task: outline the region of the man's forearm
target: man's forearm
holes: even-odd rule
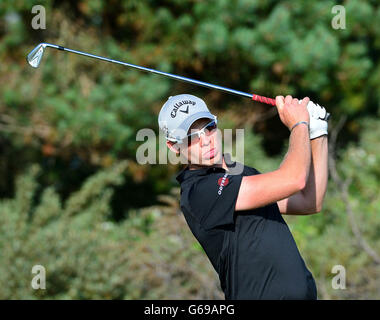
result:
[[[310,171],[311,151],[308,129],[303,123],[293,129],[290,135],[289,149],[279,169],[286,173],[290,180],[303,181],[303,184],[307,183],[309,171]]]
[[[305,188],[302,191],[302,193],[309,203],[313,204],[317,211],[321,211],[324,197],[326,192],[327,187],[328,175],[328,139],[327,135],[311,140],[311,152],[312,156],[309,175]]]

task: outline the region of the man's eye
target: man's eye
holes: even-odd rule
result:
[[[191,135],[189,138],[189,143],[193,143],[199,141],[199,137],[198,134],[193,134],[195,135]]]
[[[217,126],[215,125],[217,124],[212,124],[206,127],[207,132],[208,131],[211,132],[215,130]]]

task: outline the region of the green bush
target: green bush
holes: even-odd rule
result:
[[[110,202],[113,192],[113,187],[122,184],[127,162],[121,162],[108,169],[101,171],[89,178],[78,191],[73,194],[63,203],[52,187],[44,189],[39,199],[35,199],[37,186],[36,179],[40,170],[37,166],[31,167],[27,173],[18,177],[15,198],[0,201],[0,282],[1,288],[0,299],[193,299],[204,299],[221,298],[216,275],[209,265],[192,235],[185,225],[184,217],[179,214],[177,198],[169,195],[161,198],[168,204],[130,212],[129,218],[120,223],[110,221]],[[31,282],[34,276],[32,269],[34,265],[43,265],[46,271],[46,289],[32,289]]]

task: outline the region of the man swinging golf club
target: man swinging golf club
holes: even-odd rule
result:
[[[326,109],[304,98],[301,102],[289,96],[276,96],[276,107],[282,123],[290,130],[289,147],[287,153],[278,169],[267,173],[260,173],[255,169],[241,164],[242,170],[236,171],[237,163],[230,160],[229,154],[221,154],[221,137],[217,133],[217,118],[211,114],[203,100],[192,95],[185,94],[172,97],[163,105],[159,115],[159,125],[166,135],[167,145],[171,150],[188,160],[188,165],[178,174],[177,179],[181,186],[181,209],[192,232],[203,248],[219,276],[221,287],[227,299],[317,299],[316,285],[300,254],[290,231],[281,214],[312,214],[321,210],[326,189],[328,176],[327,163],[328,150],[327,145],[327,132]]]

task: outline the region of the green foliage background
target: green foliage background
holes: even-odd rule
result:
[[[301,217],[286,217],[301,252],[317,281],[319,299],[378,299],[380,287],[379,261],[375,259],[380,255],[380,182],[379,114],[380,88],[380,4],[376,1],[262,1],[258,0],[170,1],[137,0],[121,1],[8,1],[0,1],[0,288],[1,299],[223,299],[217,276],[188,228],[178,207],[178,186],[174,178],[180,167],[172,165],[137,165],[135,154],[141,142],[136,141],[136,131],[151,127],[158,135],[157,114],[169,95],[188,92],[204,98],[213,112],[218,114],[222,128],[245,128],[245,163],[265,172],[277,168],[286,150],[288,132],[271,108],[245,99],[70,54],[48,51],[39,69],[29,68],[24,57],[38,42],[48,42],[241,90],[271,96],[291,94],[299,97],[308,96],[331,111],[330,133],[338,134],[333,148],[338,178],[331,176],[323,211],[316,215]],[[33,290],[31,268],[38,264],[46,267],[46,290]],[[334,264],[346,267],[346,290],[334,290],[331,285]],[[46,11],[46,29],[34,30],[31,25],[33,5],[43,5]],[[333,5],[343,5],[346,12],[346,29],[334,30],[331,25]],[[363,241],[374,251],[374,256],[363,248]],[[360,232],[359,239],[353,229],[356,224]]]

